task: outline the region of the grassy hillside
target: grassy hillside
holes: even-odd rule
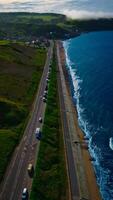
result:
[[[42,73],[45,61],[46,55],[46,50],[36,49],[29,47],[24,46],[24,44],[20,44],[12,43],[5,41],[0,41],[0,150],[1,148],[0,157],[0,182],[4,172],[11,155],[15,147],[19,141],[24,131],[25,123],[32,105],[33,101]]]
[[[54,60],[52,64],[52,71],[50,76],[50,80],[48,96],[46,111],[45,115],[44,124],[42,132],[42,137],[36,168],[35,172],[35,176],[33,182],[32,190],[30,199],[33,200],[67,200],[69,199],[68,194],[68,187],[66,170],[64,151],[63,137],[61,127],[60,115],[59,100],[58,96],[57,79],[57,72],[56,68],[55,57]]]
[[[70,38],[80,34],[82,32],[92,31],[105,30],[113,30],[113,19],[107,19],[87,20],[73,20],[69,18],[68,18],[64,15],[58,14],[54,14],[48,13],[50,14],[28,13],[0,13],[0,38],[20,39],[27,40],[35,38],[33,37],[38,37],[43,36],[47,38],[62,39]]]
[[[31,101],[32,96],[36,90],[37,86],[37,83],[39,83],[40,77],[41,72],[42,72],[45,60],[45,51],[40,49],[36,50],[32,48],[17,44],[9,44],[7,45],[0,45],[0,93],[0,97],[9,99],[9,100],[27,104]],[[32,92],[30,91],[33,90]]]

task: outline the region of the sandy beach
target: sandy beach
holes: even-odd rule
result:
[[[83,195],[85,194],[87,198],[85,199],[90,200],[100,200],[102,199],[100,194],[99,187],[96,181],[96,177],[94,169],[92,162],[93,158],[91,158],[88,148],[87,140],[85,139],[84,134],[79,126],[78,122],[77,111],[72,99],[71,94],[71,90],[69,80],[69,76],[68,71],[65,66],[66,64],[66,60],[65,51],[63,47],[63,45],[61,41],[56,42],[58,43],[60,51],[60,54],[61,62],[65,78],[66,85],[68,93],[69,96],[72,103],[72,105],[71,106],[74,118],[75,131],[72,133],[72,137],[75,141],[73,146],[74,158],[75,158],[77,163],[76,168],[78,176],[80,190],[81,196],[85,196]]]

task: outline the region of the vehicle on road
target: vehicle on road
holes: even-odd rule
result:
[[[50,74],[50,71],[48,71],[47,76],[51,75]]]
[[[31,163],[28,165],[27,172],[28,170],[28,175],[32,178],[34,174],[34,168],[32,164]]]
[[[50,72],[48,72],[47,75],[47,79],[51,78],[50,77]]]
[[[28,200],[29,194],[28,193],[28,189],[26,188],[24,188],[22,194],[22,200]]]
[[[46,85],[45,90],[46,92],[48,89],[48,85]]]
[[[48,93],[47,89],[46,91],[45,89],[44,94],[47,95]]]
[[[43,98],[43,102],[47,103],[46,102],[47,100],[44,96]]]
[[[39,117],[39,122],[42,123],[42,119],[43,118]]]
[[[36,138],[39,140],[41,139],[41,133],[40,128],[36,128],[35,133]]]
[[[47,98],[47,93],[44,93],[43,96],[45,98]]]
[[[50,81],[48,80],[50,79],[46,78],[47,83]]]

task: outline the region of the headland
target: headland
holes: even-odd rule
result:
[[[76,19],[72,19],[66,16],[61,14],[49,13],[39,13],[15,12],[13,13],[0,13],[0,39],[9,40],[19,40],[28,41],[33,40],[40,37],[43,37],[47,39],[58,39],[63,40],[79,36],[81,34],[93,31],[98,31],[113,30],[113,20],[112,18],[94,19],[84,20],[86,19],[80,20]]]

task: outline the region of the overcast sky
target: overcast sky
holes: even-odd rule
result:
[[[13,12],[17,11],[28,12],[53,12],[62,13],[67,15],[73,18],[89,18],[108,17],[113,17],[113,0],[0,0],[0,12]]]

